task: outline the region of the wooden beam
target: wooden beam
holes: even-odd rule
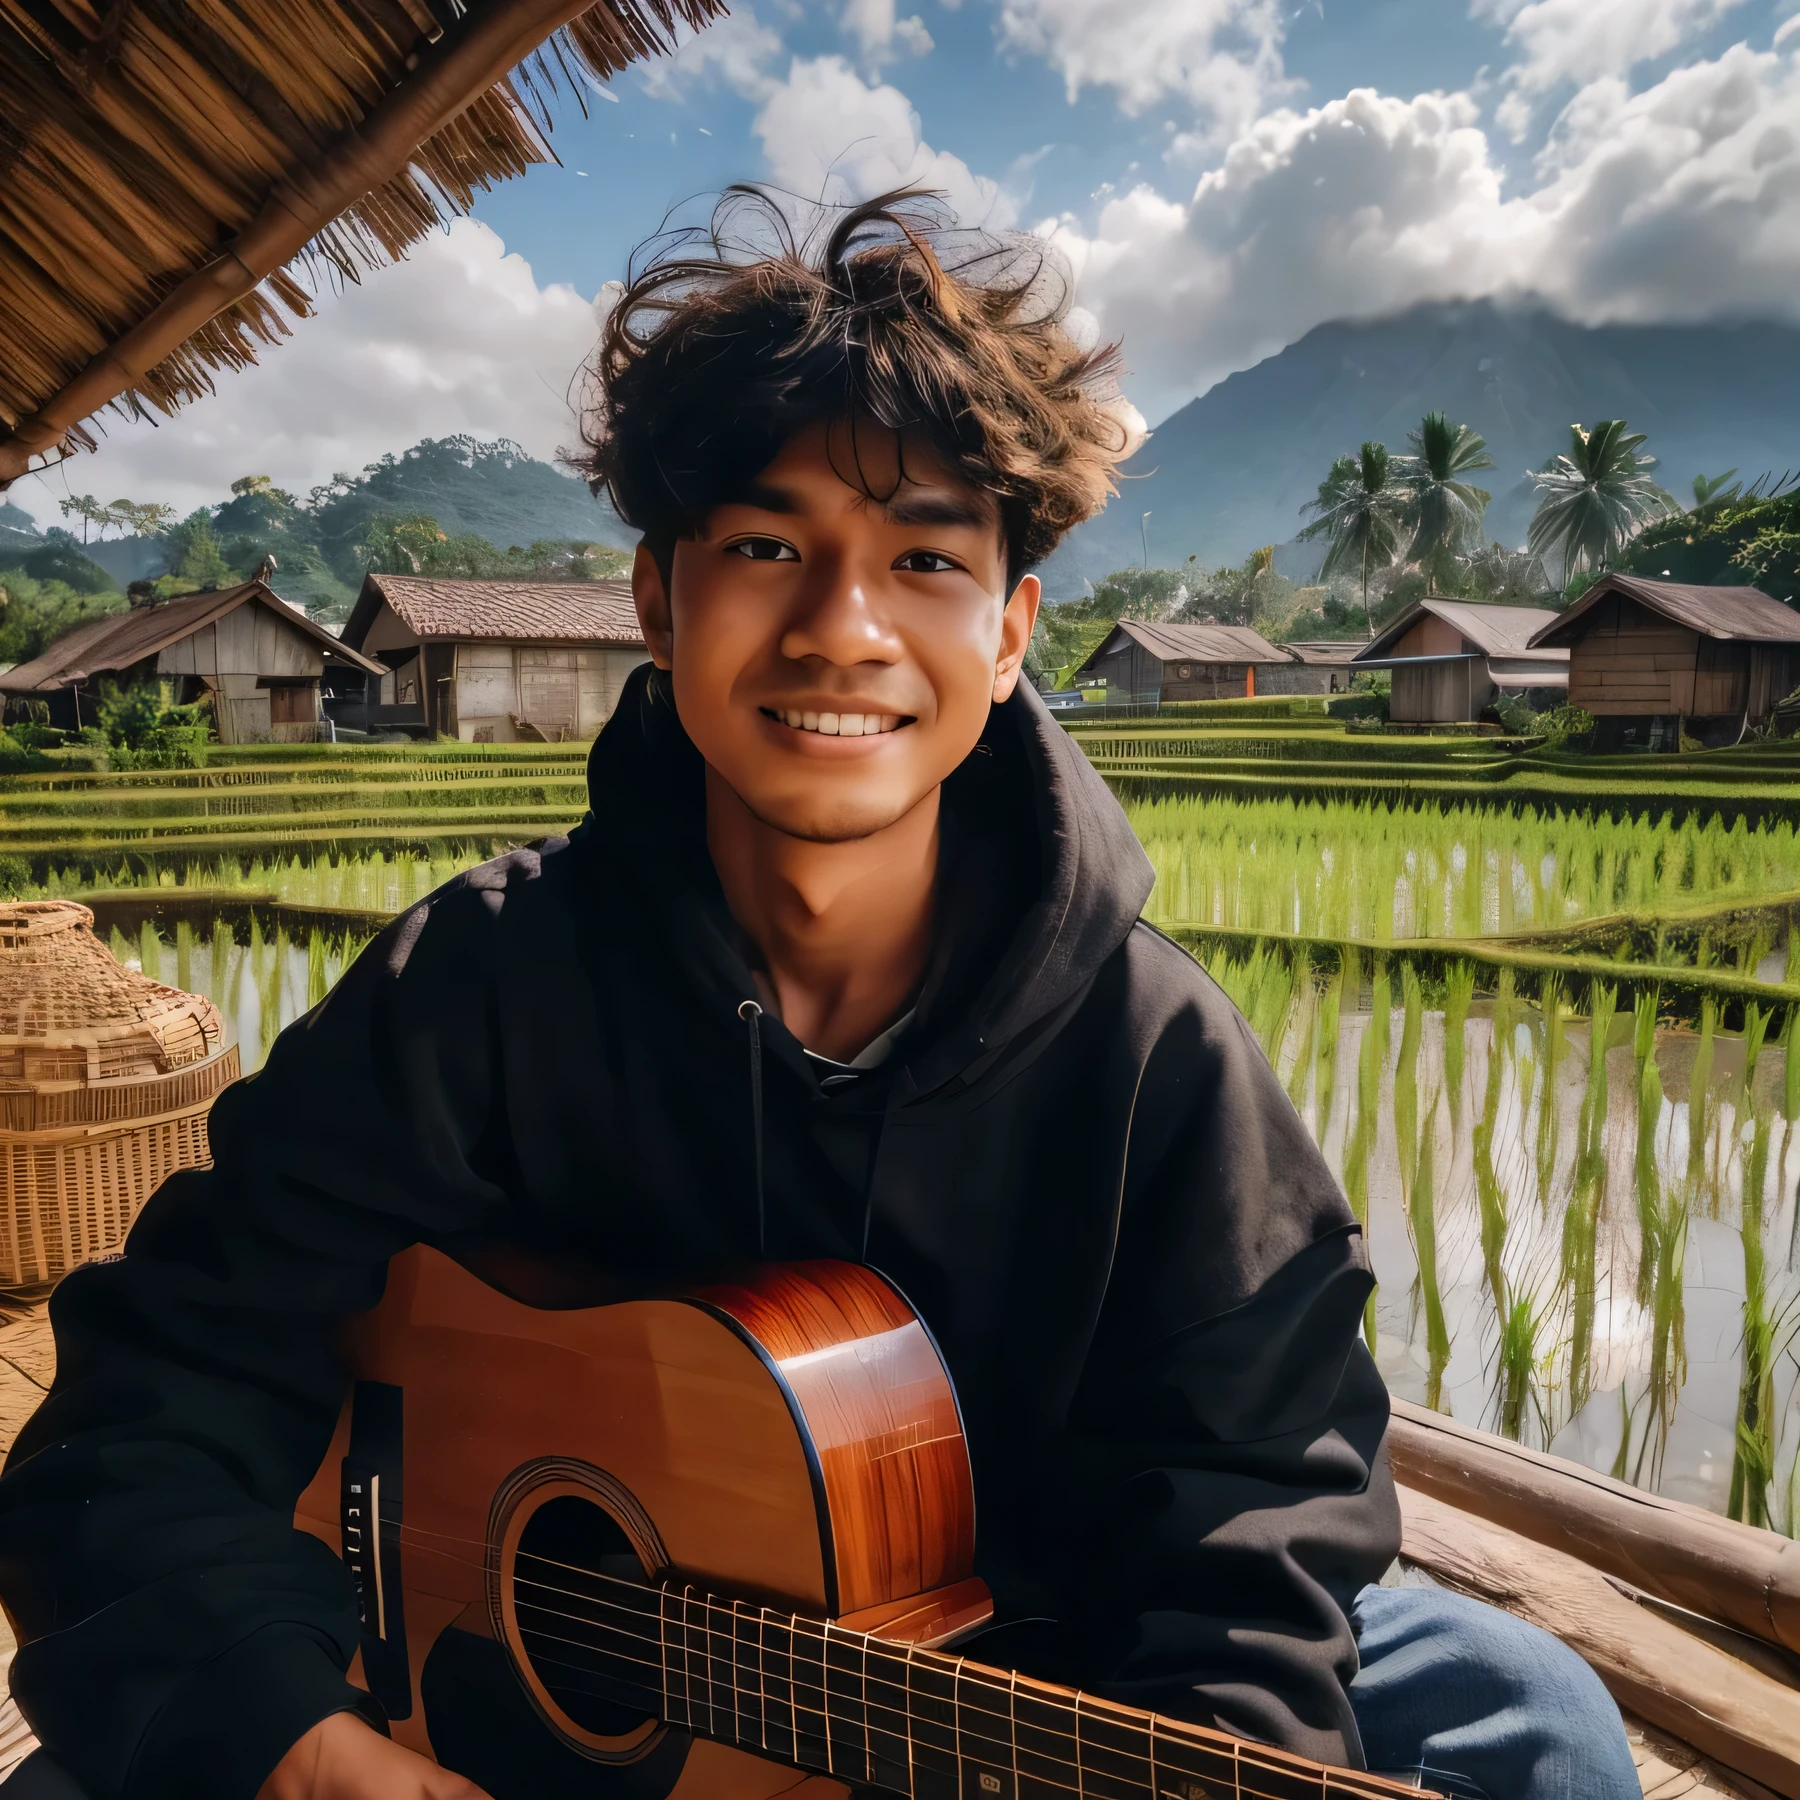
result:
[[[1800,1653],[1800,1547],[1794,1541],[1612,1480],[1575,1463],[1475,1431],[1435,1412],[1395,1399],[1388,1440],[1396,1478],[1423,1493],[1574,1557],[1592,1568],[1620,1578],[1667,1602],[1721,1621],[1792,1652]]]
[[[1456,1589],[1485,1599],[1557,1636],[1592,1666],[1619,1704],[1734,1772],[1741,1773],[1789,1800],[1800,1800],[1800,1693],[1633,1601],[1586,1564],[1402,1485],[1403,1556]]]
[[[457,117],[552,34],[589,8],[594,0],[510,0],[486,9],[422,54],[415,72],[356,125],[346,130],[315,165],[274,186],[263,206],[227,250],[178,284],[148,315],[97,356],[41,409],[0,439],[0,489],[26,471],[32,457],[60,443],[75,426],[139,383],[147,373],[211,320],[290,262],[327,223],[405,169],[417,147]]]

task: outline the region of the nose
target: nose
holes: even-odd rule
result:
[[[868,663],[891,664],[901,660],[904,649],[875,584],[849,554],[829,553],[809,558],[806,577],[799,586],[779,644],[783,655],[793,661],[818,661],[846,668]]]

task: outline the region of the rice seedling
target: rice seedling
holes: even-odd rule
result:
[[[1340,1045],[1340,1030],[1342,999],[1346,984],[1359,985],[1359,977],[1354,971],[1352,960],[1346,957],[1326,982],[1320,995],[1315,1040],[1315,1068],[1313,1088],[1316,1137],[1321,1144],[1325,1142],[1330,1123]]]
[[[1369,1222],[1369,1166],[1374,1153],[1378,1127],[1380,1092],[1390,1030],[1391,980],[1385,959],[1376,958],[1373,980],[1372,1010],[1359,1047],[1355,1117],[1345,1143],[1343,1177],[1346,1195],[1366,1238]],[[1364,1333],[1371,1354],[1377,1345],[1376,1296],[1372,1291],[1365,1306]]]
[[[1651,1314],[1650,1368],[1644,1394],[1645,1422],[1629,1479],[1642,1486],[1647,1472],[1652,1486],[1658,1481],[1678,1392],[1685,1377],[1685,1261],[1689,1216],[1684,1194],[1661,1183],[1656,1165],[1655,1138],[1663,1101],[1663,1087],[1653,1049],[1643,1063],[1639,1090],[1637,1170],[1641,1227],[1640,1290],[1647,1298]]]
[[[1472,964],[1458,960],[1446,971],[1444,1016],[1444,1074],[1454,1137],[1460,1135],[1463,1101],[1467,1022],[1474,991],[1475,971]]]
[[[1422,1034],[1423,1002],[1420,982],[1411,961],[1401,961],[1403,1008],[1402,1032],[1395,1065],[1393,1103],[1402,1203],[1408,1203],[1419,1151],[1418,1096],[1418,1060]]]
[[[1767,1107],[1754,1106],[1753,1138],[1746,1161],[1741,1207],[1740,1233],[1744,1263],[1742,1364],[1727,1515],[1750,1525],[1766,1526],[1769,1522],[1769,1492],[1774,1474],[1777,1422],[1775,1393],[1776,1325],[1770,1304],[1763,1236],[1764,1200],[1773,1113]]]
[[[1423,1126],[1419,1137],[1406,1213],[1417,1266],[1417,1293],[1423,1305],[1428,1363],[1426,1405],[1434,1410],[1442,1410],[1444,1375],[1452,1349],[1439,1282],[1435,1199],[1436,1125],[1439,1097],[1434,1093],[1426,1106]]]
[[[1544,982],[1538,1003],[1543,1024],[1541,1089],[1537,1119],[1535,1168],[1541,1217],[1549,1220],[1559,1146],[1560,1124],[1557,1083],[1567,1041],[1561,981],[1553,976]]]
[[[1473,1132],[1473,1152],[1483,1265],[1497,1320],[1503,1329],[1509,1313],[1504,1251],[1508,1228],[1507,1196],[1497,1176],[1494,1154],[1494,1136],[1498,1121],[1503,1081],[1513,1027],[1514,998],[1512,972],[1503,969],[1494,1003],[1481,1114]]]
[[[1689,1079],[1687,1186],[1693,1201],[1699,1204],[1705,1192],[1707,1180],[1707,1162],[1706,1151],[1710,1117],[1709,1107],[1717,1013],[1716,1003],[1709,997],[1703,1001],[1699,1040]],[[1716,1184],[1714,1198],[1716,1212]]]
[[[1547,1442],[1551,1434],[1538,1346],[1548,1320],[1535,1293],[1515,1295],[1502,1321],[1496,1352],[1498,1408],[1497,1424],[1500,1435],[1523,1443],[1528,1420],[1535,1416],[1541,1438]]]
[[[1561,1274],[1569,1295],[1570,1323],[1569,1403],[1571,1413],[1578,1412],[1590,1397],[1592,1349],[1598,1290],[1597,1251],[1598,1227],[1605,1196],[1607,1166],[1604,1151],[1604,1130],[1608,1104],[1607,1051],[1617,1006],[1617,989],[1596,981],[1591,987],[1588,1072],[1577,1134],[1576,1162],[1570,1202],[1564,1222]]]

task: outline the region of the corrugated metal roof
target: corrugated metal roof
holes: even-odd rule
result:
[[[1388,657],[1396,644],[1427,614],[1448,624],[1484,654],[1515,657],[1530,654],[1535,634],[1561,616],[1547,609],[1468,602],[1431,596],[1414,604],[1375,636],[1353,659],[1363,665]]]
[[[366,672],[382,672],[383,665],[369,661],[298,609],[291,606],[259,580],[227,589],[206,591],[81,624],[60,636],[41,656],[0,675],[0,690],[13,692],[52,691],[100,673],[116,672],[155,654],[248,603],[263,605],[288,625],[317,642],[325,651]]]
[[[1568,645],[1585,634],[1584,617],[1608,595],[1621,594],[1710,638],[1729,641],[1800,643],[1800,612],[1756,588],[1689,585],[1638,576],[1610,574],[1589,588],[1569,610],[1553,617],[1532,639],[1533,645]]]
[[[1116,628],[1162,660],[1236,664],[1253,663],[1280,663],[1295,660],[1248,627],[1184,623],[1152,623],[1121,619]],[[1088,667],[1113,644],[1115,634],[1110,634],[1083,666]]]
[[[510,580],[461,580],[369,573],[344,633],[346,641],[361,645],[383,600],[403,624],[422,639],[540,643],[590,643],[642,649],[644,645],[628,581],[550,583]]]

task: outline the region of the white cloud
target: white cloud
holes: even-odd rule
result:
[[[591,302],[563,283],[539,288],[528,265],[483,224],[462,219],[415,247],[409,259],[321,302],[319,312],[254,368],[218,376],[218,390],[157,427],[103,418],[99,451],[17,484],[11,497],[42,519],[54,519],[55,502],[67,491],[171,503],[183,510],[220,499],[230,479],[260,472],[301,493],[336,470],[350,470],[430,435],[508,436],[546,460],[575,441],[575,420],[567,400],[572,376],[596,339]]]
[[[1363,89],[1311,111],[1270,114],[1237,138],[1184,203],[1143,186],[1108,201],[1091,233],[1066,220],[1046,225],[1078,269],[1078,292],[1107,334],[1124,338],[1132,395],[1152,418],[1331,319],[1381,316],[1430,299],[1530,293],[1584,322],[1800,317],[1800,54],[1754,53],[1742,45],[1632,95],[1617,77],[1590,83],[1564,111],[1538,161],[1536,190],[1511,197],[1468,95],[1393,99]]]
[[[1536,102],[1560,87],[1627,75],[1636,64],[1665,56],[1718,22],[1744,0],[1473,0],[1472,15],[1505,23],[1507,41],[1519,51],[1519,59],[1503,76],[1509,91],[1497,111],[1498,122],[1518,141],[1527,136]]]
[[[1280,0],[1003,0],[997,32],[1003,49],[1044,57],[1063,77],[1071,103],[1088,86],[1112,87],[1126,113],[1137,114],[1167,97],[1185,99],[1196,108],[1206,126],[1230,132],[1249,124],[1270,96],[1291,90],[1281,67],[1284,11]]]
[[[794,60],[786,80],[770,95],[754,123],[774,184],[806,199],[857,200],[903,184],[941,189],[961,220],[1000,227],[1013,223],[1017,207],[993,179],[976,175],[959,157],[934,149],[922,139],[919,117],[906,96],[894,86],[865,83],[841,56]]]
[[[927,55],[934,47],[934,42],[922,18],[916,14],[897,18],[895,0],[846,0],[841,19],[842,29],[856,41],[866,64],[874,71],[898,54]]]
[[[639,66],[638,75],[646,91],[658,98],[680,102],[696,91],[721,84],[753,100],[762,100],[778,84],[770,70],[783,49],[779,34],[760,22],[750,5],[738,5],[697,33],[688,33],[671,56],[649,58]]]

